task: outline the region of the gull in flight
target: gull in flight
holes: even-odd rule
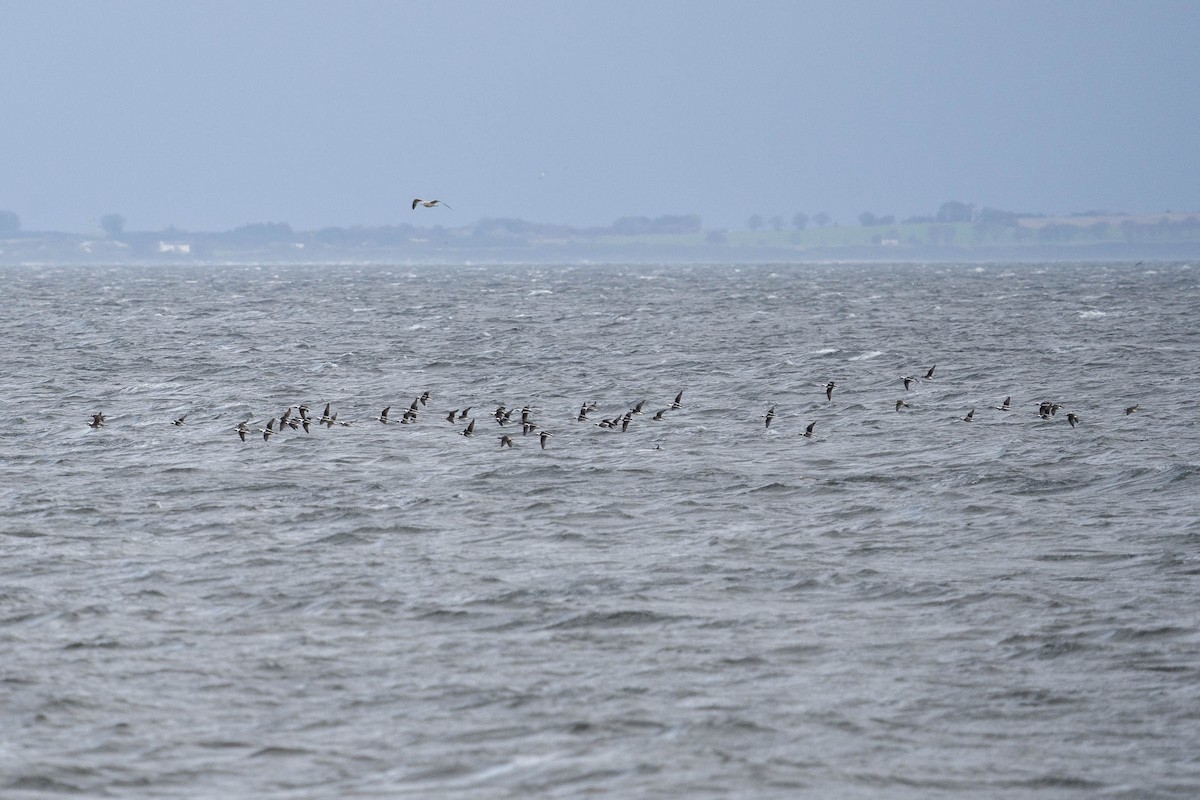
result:
[[[420,205],[426,208],[431,208],[440,205],[452,210],[452,207],[445,203],[437,199],[431,200],[423,200],[419,198],[415,198],[412,202],[412,209],[415,210],[419,204]]]

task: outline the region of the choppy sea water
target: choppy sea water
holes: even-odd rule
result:
[[[0,795],[6,798],[763,797],[1192,798],[1200,791],[1200,453],[1195,399],[1200,368],[1200,293],[1192,264],[440,267],[22,267],[3,270],[0,441]],[[349,425],[280,432],[264,442],[256,429],[301,403],[319,415],[327,402]],[[385,405],[393,422],[426,390],[431,398],[413,425],[379,423]],[[472,438],[444,416],[468,405],[477,426]],[[645,401],[625,431],[597,426]],[[526,404],[548,447],[516,421]],[[499,404],[518,411],[504,428],[492,416]],[[1048,421],[1036,412],[1045,400],[1063,405]],[[243,444],[233,429],[245,420],[254,432]]]

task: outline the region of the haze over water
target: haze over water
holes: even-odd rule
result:
[[[1200,361],[1199,291],[1192,264],[1094,264],[453,267],[366,266],[22,267],[4,270],[0,437],[0,793],[6,798],[580,797],[769,797],[1192,798],[1200,787],[1200,630],[1198,618],[1200,456],[1194,400]],[[319,414],[326,402],[350,425],[239,439],[233,428],[245,419],[256,429],[300,402]],[[491,418],[497,405],[531,406],[548,444]],[[394,420],[423,391],[432,396],[415,425],[379,424],[383,406]],[[594,425],[647,401],[624,433]],[[937,365],[934,378],[905,390],[899,378]],[[478,435],[443,417],[468,405]],[[1050,421],[1036,414],[1042,400],[1064,405]],[[649,419],[683,390],[683,407]],[[599,404],[587,422],[575,420],[584,400]]]

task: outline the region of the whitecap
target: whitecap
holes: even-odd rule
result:
[[[869,351],[853,357],[848,360],[853,361],[866,360],[875,358],[884,354],[883,351]]]
[[[1097,318],[1107,316],[1107,312],[1096,310],[1088,310],[1079,312],[1078,316],[1082,319],[1086,319]]]

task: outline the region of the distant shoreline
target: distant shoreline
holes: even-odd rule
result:
[[[355,263],[364,264],[617,263],[663,263],[962,262],[1167,261],[1200,259],[1200,212],[1167,212],[1160,214],[1104,214],[1051,217],[1008,215],[1000,219],[951,222],[916,220],[888,224],[764,230],[704,230],[697,217],[631,218],[617,221],[611,228],[585,229],[516,220],[487,220],[457,228],[403,225],[295,231],[283,223],[252,224],[228,232],[150,231],[118,231],[104,237],[52,232],[12,232],[0,238],[0,265],[55,264]]]

